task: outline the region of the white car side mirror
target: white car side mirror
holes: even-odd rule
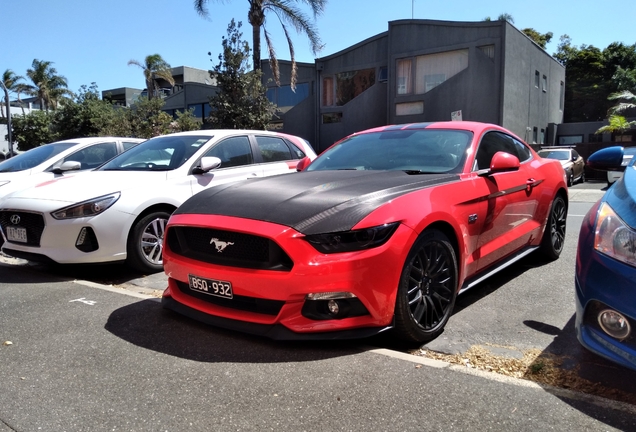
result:
[[[218,168],[221,164],[222,162],[220,158],[216,157],[203,157],[201,160],[200,168],[202,172],[207,172],[214,169]]]

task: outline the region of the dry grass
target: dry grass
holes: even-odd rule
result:
[[[522,358],[512,358],[495,355],[486,347],[474,345],[463,354],[445,354],[425,349],[415,350],[411,354],[444,361],[452,364],[465,366],[527,380],[555,387],[569,389],[576,391],[636,405],[636,395],[594,383],[579,377],[577,369],[568,370],[561,367],[567,358],[543,353],[539,349],[524,350]]]

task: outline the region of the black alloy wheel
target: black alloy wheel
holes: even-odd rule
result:
[[[441,333],[452,313],[457,295],[457,283],[458,275],[456,254],[446,235],[436,229],[430,229],[425,231],[415,243],[408,255],[404,266],[398,288],[395,311],[395,329],[399,337],[407,341],[420,343],[432,340]]]
[[[547,259],[554,260],[559,258],[564,246],[566,230],[567,210],[567,206],[564,199],[561,195],[557,195],[553,201],[547,223],[542,240],[540,250]]]

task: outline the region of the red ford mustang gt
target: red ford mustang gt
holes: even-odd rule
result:
[[[366,337],[390,329],[406,341],[425,342],[439,335],[451,315],[458,294],[538,248],[548,259],[558,259],[564,244],[568,200],[565,174],[558,160],[543,159],[517,137],[499,126],[472,122],[443,122],[387,126],[356,133],[334,144],[301,172],[219,186],[196,194],[176,210],[169,221],[164,248],[164,267],[170,281],[161,301],[165,307],[210,324],[280,339],[316,339]]]

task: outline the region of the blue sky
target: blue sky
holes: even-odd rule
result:
[[[59,74],[67,77],[70,90],[76,91],[83,85],[97,84],[100,91],[120,87],[145,87],[141,69],[126,64],[131,59],[142,61],[146,55],[158,53],[173,66],[188,66],[207,70],[216,65],[222,36],[226,35],[227,26],[232,18],[243,22],[243,36],[251,45],[251,28],[247,22],[248,0],[209,0],[210,17],[206,20],[195,13],[192,0],[0,0],[0,73],[9,68],[23,77],[34,59],[52,61]],[[318,56],[329,55],[386,30],[388,21],[411,18],[456,21],[481,21],[488,16],[495,20],[502,13],[511,14],[518,29],[530,27],[542,33],[552,32],[554,36],[546,51],[554,53],[561,35],[568,34],[574,45],[593,45],[601,49],[613,42],[636,43],[636,26],[620,17],[633,17],[636,13],[636,0],[617,0],[604,4],[594,0],[535,0],[531,2],[495,0],[456,0],[452,2],[423,0],[330,0],[323,16],[317,19],[316,24],[325,47]],[[270,15],[266,24],[273,37],[279,59],[289,59],[287,45],[276,18]],[[314,58],[305,37],[291,30],[297,61],[312,62]],[[268,55],[263,50],[262,59]]]

